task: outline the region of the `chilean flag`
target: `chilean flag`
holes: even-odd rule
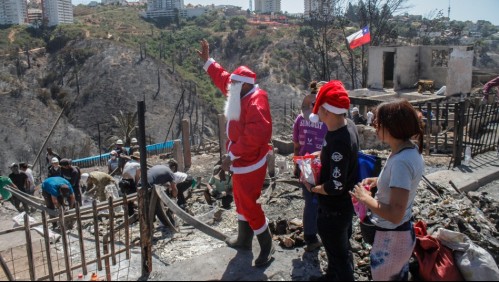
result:
[[[351,49],[353,49],[360,46],[370,42],[371,38],[370,37],[370,33],[369,28],[370,27],[366,26],[357,32],[347,37],[347,40]]]

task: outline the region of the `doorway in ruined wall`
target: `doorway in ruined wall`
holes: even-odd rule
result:
[[[395,56],[395,52],[384,52],[383,55],[383,88],[393,88],[394,86],[394,80]]]

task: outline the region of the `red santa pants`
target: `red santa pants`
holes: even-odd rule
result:
[[[249,224],[254,231],[256,235],[263,233],[267,228],[268,225],[267,220],[261,206],[257,201],[260,197],[266,174],[267,165],[265,164],[260,168],[247,174],[233,174],[232,178],[233,184],[233,190],[234,198],[239,219],[240,220],[248,221]]]

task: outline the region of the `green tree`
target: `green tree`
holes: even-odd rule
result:
[[[247,20],[245,17],[241,16],[237,16],[232,18],[229,20],[229,27],[233,30],[245,29],[243,28],[247,25]]]

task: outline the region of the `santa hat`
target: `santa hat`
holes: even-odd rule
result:
[[[325,108],[326,110],[335,114],[343,114],[347,113],[350,107],[350,100],[348,94],[341,81],[337,80],[332,80],[320,88],[314,107],[310,116],[310,120],[313,122],[319,122],[319,117],[317,114],[321,106]]]
[[[230,79],[236,81],[238,81],[251,84],[255,84],[256,80],[256,74],[246,66],[240,66],[231,74]]]

